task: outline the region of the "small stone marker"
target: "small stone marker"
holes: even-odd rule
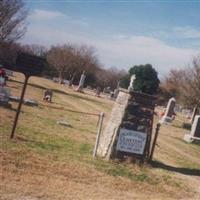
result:
[[[38,102],[34,100],[30,99],[24,99],[23,102],[23,104],[31,106],[38,106]],[[9,96],[10,101],[17,102],[21,101],[20,100],[20,97],[14,96]]]
[[[57,121],[57,124],[62,125],[67,127],[71,127],[71,126],[68,122],[64,121]]]
[[[185,141],[190,143],[196,140],[199,140],[200,142],[200,115],[196,115],[193,123],[192,126],[190,134],[185,134],[184,139]]]
[[[100,97],[101,92],[101,88],[99,87],[97,87],[96,90],[95,96]]]
[[[163,123],[168,123],[172,122],[174,118],[173,118],[175,114],[174,110],[176,105],[176,101],[175,98],[170,98],[172,99],[169,99],[166,110],[164,115],[160,121],[161,125]]]
[[[48,89],[44,91],[43,100],[50,102],[52,101],[53,91],[49,89]]]
[[[26,105],[33,106],[38,106],[38,102],[34,100],[28,99],[24,99],[23,103]]]
[[[10,93],[10,89],[2,87],[0,87],[0,105],[4,105],[2,106],[8,105]]]

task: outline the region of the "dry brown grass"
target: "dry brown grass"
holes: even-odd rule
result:
[[[96,98],[92,93],[87,91],[86,94],[77,93],[70,89],[42,78],[31,78],[26,94],[26,98],[36,99],[39,103],[39,107],[32,107],[23,105],[18,126],[14,140],[10,140],[9,137],[17,103],[12,103],[12,110],[4,108],[0,108],[0,131],[1,147],[0,151],[1,165],[1,184],[0,192],[2,200],[36,200],[40,199],[44,200],[83,199],[194,199],[198,199],[200,194],[199,187],[200,168],[199,145],[187,144],[182,141],[183,136],[186,131],[180,128],[172,126],[162,126],[158,140],[158,146],[156,147],[154,167],[148,166],[140,167],[136,165],[126,163],[122,164],[115,162],[108,162],[97,159],[93,160],[92,155],[96,134],[96,130],[97,116],[78,114],[69,110],[85,112],[98,113],[102,111],[106,113],[105,124],[108,120],[109,114],[112,108],[113,102],[105,98]],[[20,95],[22,76],[16,74],[12,81],[8,83],[12,90],[13,95]],[[41,101],[44,88],[52,88],[55,90],[53,99],[54,103],[50,104]],[[64,119],[70,123],[72,127],[66,127],[55,124],[58,119]]]

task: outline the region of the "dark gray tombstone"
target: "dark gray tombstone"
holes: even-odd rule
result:
[[[4,106],[8,105],[9,101],[10,91],[8,88],[0,87],[0,105]]]
[[[185,134],[184,139],[185,141],[190,143],[197,140],[200,141],[200,115],[196,115],[193,123],[192,126],[190,134]]]
[[[171,98],[168,103],[166,111],[166,115],[165,113],[166,117],[170,117],[171,118],[174,114],[174,109],[176,104],[176,100],[173,98]]]

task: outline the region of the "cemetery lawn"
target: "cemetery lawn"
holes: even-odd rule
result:
[[[25,97],[39,101],[39,107],[34,107],[23,105],[14,139],[10,140],[9,138],[16,110],[18,103],[12,102],[12,109],[0,107],[0,171],[1,175],[0,186],[0,200],[21,200],[25,199],[36,200],[91,199],[200,199],[200,144],[187,144],[182,139],[187,130],[181,128],[180,123],[175,122],[171,125],[162,125],[155,152],[154,161],[151,165],[145,165],[141,167],[136,164],[124,163],[123,164],[116,161],[107,162],[100,159],[93,159],[92,156],[96,135],[96,128],[98,117],[94,115],[83,114],[86,113],[94,113],[98,114],[102,111],[106,113],[106,117],[104,121],[104,127],[107,122],[114,102],[106,98],[97,98],[91,91],[86,90],[84,94],[75,92],[71,89],[47,79],[33,77],[29,80],[29,84],[26,93]],[[23,78],[20,74],[16,73],[8,82],[8,85],[11,89],[12,95],[19,96],[21,91]],[[47,88],[53,89],[53,103],[47,103],[42,101],[43,90]],[[69,123],[69,127],[56,124],[58,120],[63,120]],[[183,116],[178,116],[178,119],[183,119]],[[159,120],[155,117],[155,123]]]

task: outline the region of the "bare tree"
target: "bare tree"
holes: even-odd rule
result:
[[[176,98],[179,102],[190,107],[190,106],[194,106],[196,105],[200,106],[200,55],[195,57],[194,58],[192,64],[186,68],[181,70],[171,70],[170,72],[161,85],[162,97],[163,95],[166,99],[172,96]]]
[[[64,45],[62,46],[53,46],[48,53],[47,58],[49,64],[53,66],[58,70],[59,74],[60,83],[63,83],[64,75],[65,73],[69,72],[69,70],[74,61],[74,47],[71,45]]]
[[[70,69],[70,83],[72,83],[74,79],[78,76],[84,71],[86,71],[87,76],[89,77],[93,76],[100,67],[100,65],[96,55],[95,56],[95,51],[93,47],[89,47],[85,45],[83,45],[79,47],[74,47],[74,57],[73,62]]]
[[[1,0],[0,3],[0,43],[5,42],[13,42],[19,39],[25,34],[26,30],[26,25],[25,20],[27,16],[27,10],[22,0]]]
[[[181,98],[184,103],[188,105],[196,105],[200,106],[200,55],[195,57],[194,58],[192,64],[192,65],[185,69],[183,77],[183,80],[180,86],[180,90]]]
[[[47,53],[48,52],[47,48],[41,45],[33,44],[31,45],[23,45],[22,48],[24,52],[28,53],[33,55],[40,56],[44,57]]]

